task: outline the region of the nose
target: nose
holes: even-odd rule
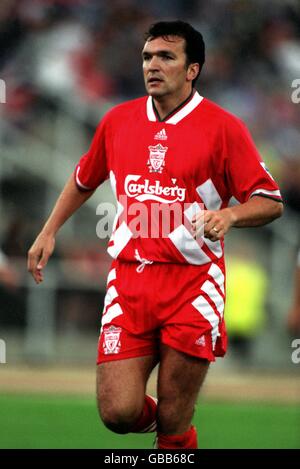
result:
[[[156,56],[152,56],[147,65],[148,65],[148,70],[150,71],[159,70],[159,60]]]

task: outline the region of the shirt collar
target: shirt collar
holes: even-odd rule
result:
[[[194,110],[202,101],[203,97],[196,91],[192,97],[183,103],[178,107],[165,119],[162,122],[169,124],[175,125]],[[159,122],[153,107],[153,101],[150,95],[147,100],[146,108],[148,120],[152,122]]]

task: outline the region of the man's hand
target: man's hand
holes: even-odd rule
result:
[[[28,260],[27,264],[28,270],[31,274],[37,284],[41,283],[43,280],[43,269],[46,265],[50,256],[51,256],[54,249],[55,243],[55,239],[53,235],[49,235],[42,232],[38,236],[30,249],[28,253]]]
[[[195,215],[192,220],[192,225],[194,229],[194,237],[199,236],[204,230],[204,236],[212,241],[218,241],[225,235],[232,226],[239,228],[247,227],[261,226],[268,223],[281,216],[283,211],[283,205],[277,201],[258,196],[252,196],[247,202],[215,211],[208,210]]]
[[[214,211],[207,210],[203,212],[201,212],[193,217],[192,222],[194,237],[196,237],[200,234],[203,229],[203,222],[204,224],[204,236],[212,241],[217,241],[221,239],[228,231],[235,222],[235,217],[230,207],[225,209]]]

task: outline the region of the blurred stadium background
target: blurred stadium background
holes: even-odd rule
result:
[[[159,19],[182,19],[190,22],[203,33],[206,44],[206,62],[198,87],[200,93],[239,116],[246,122],[267,165],[281,186],[286,205],[283,218],[264,228],[231,232],[227,240],[228,296],[227,314],[230,343],[228,356],[212,366],[194,418],[199,425],[200,445],[205,448],[300,448],[300,364],[292,363],[292,338],[287,331],[286,322],[293,295],[293,276],[299,244],[300,178],[300,105],[292,102],[292,81],[300,77],[300,0],[151,0],[144,2],[132,0],[0,0],[0,79],[6,83],[6,103],[0,104],[0,344],[4,363],[0,363],[0,448],[78,447],[119,448],[151,447],[152,436],[118,437],[107,431],[97,420],[94,392],[96,348],[105,283],[110,261],[106,251],[106,242],[96,237],[96,208],[100,201],[113,201],[109,186],[105,184],[65,226],[58,235],[55,254],[47,268],[45,282],[38,288],[26,272],[26,253],[78,159],[88,146],[96,126],[102,115],[115,104],[144,94],[140,55],[144,32],[151,23]],[[148,386],[155,394],[155,372]]]

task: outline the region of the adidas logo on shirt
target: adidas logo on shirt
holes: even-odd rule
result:
[[[168,137],[167,136],[165,129],[163,129],[157,133],[154,138],[156,140],[167,140]]]

